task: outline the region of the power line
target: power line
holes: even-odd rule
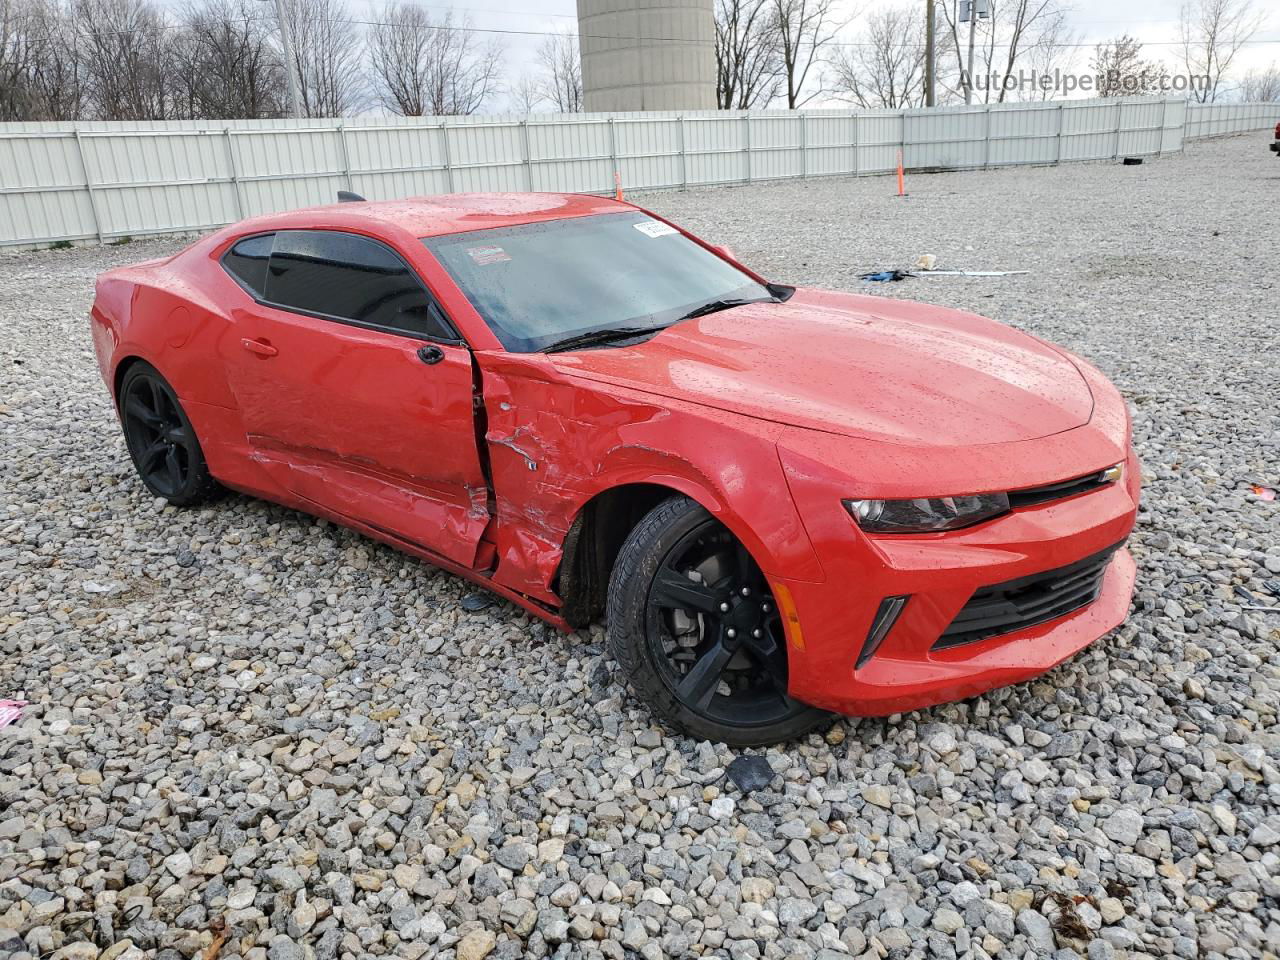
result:
[[[707,45],[714,41],[677,37],[588,34],[550,30],[484,27],[467,24],[431,24],[428,29],[452,32],[478,33],[505,36],[548,37],[568,37],[572,39],[593,39],[632,42],[636,40]],[[160,23],[150,28],[114,31],[73,31],[77,37],[96,38],[119,36],[185,28],[187,24],[181,22]],[[325,18],[307,18],[314,22],[347,23],[364,26],[399,27],[403,25],[394,22],[356,18],[329,17]],[[1109,42],[1108,40],[1086,42],[1059,43],[1052,46],[1059,49],[1091,49]],[[836,47],[859,48],[876,46],[874,42],[830,40],[827,45]],[[1143,47],[1167,46],[1178,47],[1185,46],[1182,40],[1165,41],[1139,41]],[[276,22],[274,17],[245,17],[226,20],[231,23]],[[1280,37],[1242,40],[1239,44],[1258,45],[1280,44]],[[1007,41],[984,41],[984,47],[1001,49],[1012,45]],[[31,38],[28,43],[53,42],[52,38]],[[909,45],[922,50],[924,43],[914,43]]]

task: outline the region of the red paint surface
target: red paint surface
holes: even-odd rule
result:
[[[104,378],[113,390],[119,365],[135,357],[151,362],[172,383],[194,424],[214,476],[230,487],[335,520],[474,580],[562,627],[554,585],[568,528],[592,497],[623,484],[657,484],[699,500],[741,539],[774,582],[787,584],[798,610],[805,648],[789,647],[791,693],[802,700],[847,713],[885,714],[961,697],[1039,674],[1123,621],[1133,587],[1133,563],[1125,550],[1112,562],[1100,598],[1084,610],[1028,630],[932,655],[929,647],[976,588],[1069,564],[1126,538],[1137,511],[1139,470],[1130,448],[1128,414],[1118,393],[1096,370],[1066,352],[983,318],[929,305],[803,289],[785,303],[751,305],[680,324],[637,346],[545,355],[508,353],[420,242],[422,236],[614,211],[619,203],[592,197],[516,194],[345,204],[249,220],[200,241],[174,257],[109,272],[100,278],[92,316],[93,339]],[[434,293],[469,346],[442,345],[444,360],[427,367],[415,355],[422,342],[259,306],[222,270],[217,257],[244,234],[288,228],[345,230],[374,237],[396,249]],[[860,531],[840,504],[843,498],[898,498],[1010,490],[1061,481],[1128,460],[1124,485],[1022,510],[970,529],[933,535],[869,537]],[[853,665],[881,598],[900,593],[912,598],[875,657],[857,672]],[[477,411],[484,414],[483,450],[477,442]]]

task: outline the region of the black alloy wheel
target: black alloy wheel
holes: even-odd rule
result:
[[[139,362],[129,368],[121,385],[119,402],[120,415],[128,449],[138,475],[150,492],[180,506],[192,505],[209,499],[219,488],[208,472],[198,438],[175,393],[161,375],[150,365]]]
[[[693,735],[737,745],[772,743],[799,736],[829,716],[790,697],[787,692],[787,655],[784,628],[766,578],[741,542],[722,524],[693,501],[680,496],[658,506],[636,528],[622,548],[610,587],[609,629],[614,652],[632,684],[658,715]]]

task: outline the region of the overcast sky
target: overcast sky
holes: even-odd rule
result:
[[[452,8],[456,17],[467,16],[475,27],[495,31],[517,31],[513,33],[487,33],[480,36],[500,42],[505,50],[505,80],[514,87],[523,73],[536,71],[535,53],[541,37],[519,34],[521,30],[535,34],[559,30],[576,31],[576,0],[435,0],[406,0],[441,14]],[[1064,5],[1070,10],[1074,28],[1088,45],[1129,32],[1147,45],[1144,53],[1176,69],[1179,0],[1075,0]],[[1273,9],[1269,25],[1257,38],[1275,41],[1250,45],[1240,59],[1241,68],[1264,67],[1280,60],[1280,9]],[[356,19],[375,19],[386,0],[347,0]],[[890,3],[899,4],[904,0],[841,0],[846,12],[864,11]],[[1088,65],[1090,49],[1080,49],[1073,68],[1080,71]],[[860,24],[856,18],[842,33],[842,39],[857,39]],[[509,103],[503,95],[487,108],[491,111],[502,111]],[[1253,0],[1258,9],[1277,8],[1276,0]],[[905,0],[917,4],[923,9],[921,0]]]
[[[1067,4],[1075,30],[1090,44],[1128,32],[1146,44],[1145,54],[1174,66],[1179,51],[1177,45],[1179,0],[1078,0]],[[576,0],[458,0],[452,4],[444,0],[415,0],[440,13],[452,7],[458,15],[468,15],[476,28],[538,32],[576,29]],[[514,85],[523,72],[537,70],[534,59],[539,37],[531,36],[489,34],[505,46],[507,81]],[[1241,56],[1242,68],[1263,67],[1280,60],[1280,9],[1260,36],[1277,42],[1252,44]],[[903,0],[866,0],[862,3],[845,1],[847,13]],[[355,10],[377,12],[384,0],[349,0]],[[842,32],[843,39],[857,39],[859,24],[856,19]],[[1090,50],[1081,49],[1073,66],[1078,70],[1087,66]],[[1272,0],[1253,0],[1262,9],[1275,6]],[[492,108],[501,109],[505,104],[496,102]]]

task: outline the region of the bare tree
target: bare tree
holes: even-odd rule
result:
[[[537,87],[542,99],[550,103],[555,111],[562,113],[582,112],[583,106],[583,91],[581,65],[577,36],[561,30],[544,38],[539,46],[537,57],[541,72]]]
[[[825,50],[848,20],[837,17],[836,0],[771,0],[773,28],[777,31],[779,51],[788,109],[794,109],[804,105],[822,94],[821,82],[815,90],[811,84],[806,88],[811,72],[823,62]]]
[[[1206,83],[1191,85],[1192,97],[1201,102],[1212,102],[1217,100],[1224,78],[1240,50],[1264,24],[1265,15],[1253,7],[1253,0],[1184,0],[1180,10],[1180,33],[1183,61],[1188,75],[1206,78]]]
[[[1108,98],[1138,95],[1150,92],[1162,69],[1159,63],[1142,58],[1142,44],[1127,34],[1096,46],[1091,62],[1091,68],[1097,79],[1096,96]]]
[[[860,106],[870,108],[898,108],[924,105],[923,81],[925,64],[924,23],[915,5],[895,7],[883,7],[870,14],[858,45],[839,49],[831,62],[832,84],[836,91]]]
[[[509,95],[516,112],[526,115],[535,111],[544,101],[540,78],[527,73],[522,75],[516,85],[510,89]]]
[[[39,43],[31,5],[25,0],[0,0],[0,121],[29,119],[34,107],[29,81],[29,74]]]
[[[420,6],[393,2],[385,10],[378,24],[370,29],[368,43],[375,85],[379,99],[386,108],[402,115],[464,115],[476,112],[497,89],[502,51],[497,45],[477,43],[468,20],[455,25],[451,9],[437,22]]]
[[[262,17],[259,4],[251,0],[197,0],[183,10],[181,20],[190,70],[184,71],[189,77],[191,112],[193,116],[212,118],[264,118],[282,116],[285,106],[282,94],[286,84],[283,61],[274,41],[273,24]]]
[[[1243,102],[1280,102],[1280,69],[1274,62],[1264,70],[1253,70],[1246,74],[1242,81],[1240,91]]]
[[[774,15],[774,0],[716,0],[715,11],[717,90],[717,104],[720,109],[749,109],[768,106],[781,92],[782,62],[777,21]]]
[[[1018,85],[1005,83],[1003,78],[1016,76],[1019,67],[1034,56],[1033,52],[1043,44],[1046,38],[1064,32],[1064,10],[1059,0],[988,0],[989,16],[975,21],[975,72],[996,80],[978,84],[978,78],[968,76],[968,54],[969,22],[959,23],[957,11],[948,3],[941,3],[944,48],[954,59],[954,71],[949,82],[952,91],[962,98],[970,84],[976,93],[979,89],[985,102],[1003,102],[1015,94]]]
[[[292,43],[294,64],[303,112],[309,117],[335,117],[357,110],[365,100],[357,25],[348,14],[343,0],[289,0],[285,5],[285,15]]]
[[[81,117],[85,106],[86,78],[74,19],[70,9],[56,0],[34,0],[30,5],[32,34],[39,42],[38,55],[29,62],[26,81],[30,114],[26,119],[37,120],[74,120]]]
[[[163,14],[147,0],[75,0],[74,13],[79,44],[93,116],[110,120],[161,120],[175,118],[175,66],[179,61],[175,54],[174,36]]]
[[[1056,70],[1061,74],[1072,73],[1079,52],[1081,35],[1070,27],[1070,20],[1065,10],[1057,10],[1047,17],[1035,40],[1025,48],[1027,64],[1032,74],[1038,77],[1049,76]],[[1061,96],[1062,91],[1046,84],[1031,90],[1019,91],[1019,99],[1046,101]]]

